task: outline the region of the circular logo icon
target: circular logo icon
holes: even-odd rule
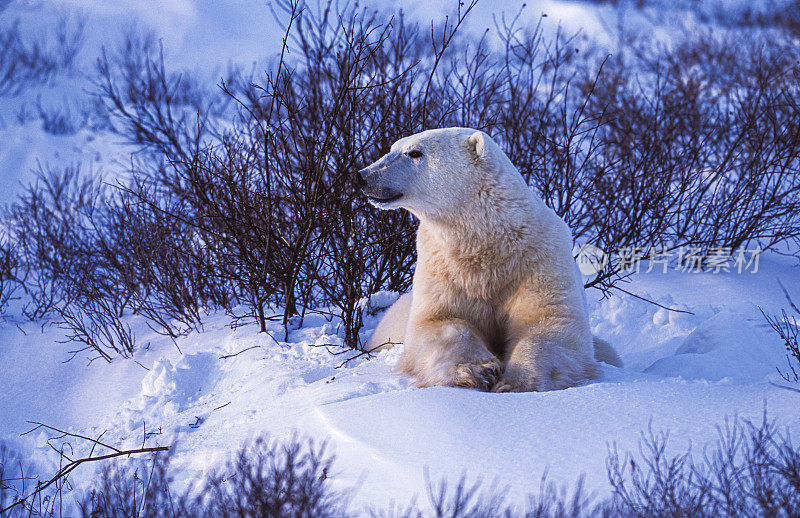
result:
[[[608,265],[609,259],[608,254],[598,247],[590,243],[586,243],[580,247],[576,259],[577,264],[579,269],[582,274],[587,276],[594,275],[602,271]]]

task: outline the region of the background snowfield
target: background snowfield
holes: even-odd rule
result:
[[[600,378],[583,386],[548,393],[494,394],[451,388],[417,389],[392,369],[402,346],[365,359],[341,347],[335,320],[313,313],[287,336],[277,323],[263,335],[254,325],[231,329],[225,314],[209,315],[202,331],[172,342],[133,321],[141,347],[132,360],[89,361],[91,352],[71,354],[75,344],[65,344],[61,329],[32,322],[0,321],[0,439],[21,451],[40,474],[54,473],[59,461],[42,430],[21,436],[37,422],[93,437],[118,446],[173,445],[173,462],[183,480],[191,482],[231,456],[244,442],[266,433],[283,440],[297,435],[326,440],[335,457],[334,486],[350,490],[355,509],[384,509],[390,504],[406,505],[415,495],[424,503],[426,478],[456,482],[460,475],[508,488],[511,500],[523,502],[526,494],[537,491],[543,473],[558,484],[571,485],[583,474],[588,489],[601,495],[608,487],[605,465],[609,446],[635,452],[643,430],[670,431],[670,451],[702,453],[703,446],[718,437],[717,427],[735,416],[759,421],[764,411],[796,437],[800,436],[800,394],[775,386],[784,383],[775,368],[786,365],[785,350],[760,313],[776,313],[786,306],[777,279],[800,301],[800,270],[792,259],[771,252],[760,257],[758,273],[643,273],[632,276],[624,289],[686,313],[670,311],[617,291],[604,298],[599,291],[588,290],[593,332],[613,344],[625,363],[625,368],[604,367]],[[32,103],[91,103],[87,73],[103,45],[114,46],[125,28],[138,23],[153,30],[163,42],[166,58],[209,77],[219,76],[232,63],[265,67],[282,34],[267,7],[261,2],[196,0],[147,1],[43,0],[0,3],[0,25],[17,21],[29,31],[47,31],[60,12],[85,18],[86,41],[73,68],[34,91],[0,99],[0,203],[10,202],[40,164],[73,162],[113,179],[133,152],[107,132],[85,128],[69,136],[46,133],[40,120],[19,115]],[[621,11],[595,3],[529,1],[523,15],[534,21],[547,12],[547,28],[582,29],[612,41],[607,29],[618,24]],[[523,2],[483,2],[471,17],[469,29],[478,31],[499,12],[516,13]],[[409,13],[423,21],[439,15],[453,3],[438,0],[409,5]],[[624,11],[627,24],[644,23],[659,5],[649,2],[643,12]],[[92,477],[92,466],[82,466],[70,478],[79,489]],[[683,3],[677,1],[669,17],[686,19]],[[368,317],[363,333],[366,339],[380,316]]]

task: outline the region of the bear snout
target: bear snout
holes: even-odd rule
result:
[[[352,175],[354,180],[357,186],[363,189],[367,184],[367,177],[369,172],[367,168],[355,172]]]
[[[374,164],[354,173],[354,179],[361,191],[373,204],[384,204],[399,200],[404,194],[394,186],[389,185],[385,173],[385,166],[377,170]],[[387,208],[383,205],[378,208]]]

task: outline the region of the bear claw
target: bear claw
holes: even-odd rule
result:
[[[506,381],[501,379],[495,383],[492,387],[490,391],[492,392],[499,393],[512,392],[513,390],[512,386]]]
[[[467,388],[474,388],[485,391],[491,390],[498,382],[502,373],[502,368],[500,362],[495,358],[478,363],[463,363],[456,365],[453,386]]]

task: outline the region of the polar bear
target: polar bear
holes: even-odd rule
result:
[[[418,387],[445,385],[497,391],[543,391],[569,387],[598,375],[597,359],[620,365],[619,359],[608,344],[592,337],[582,280],[572,253],[572,236],[567,224],[533,193],[503,151],[486,133],[466,128],[448,128],[424,131],[397,141],[386,155],[356,174],[356,179],[369,201],[380,209],[406,209],[419,219],[416,266],[411,292],[401,297],[386,313],[367,343],[367,348],[376,349],[397,341],[405,343],[396,369],[412,377]]]

